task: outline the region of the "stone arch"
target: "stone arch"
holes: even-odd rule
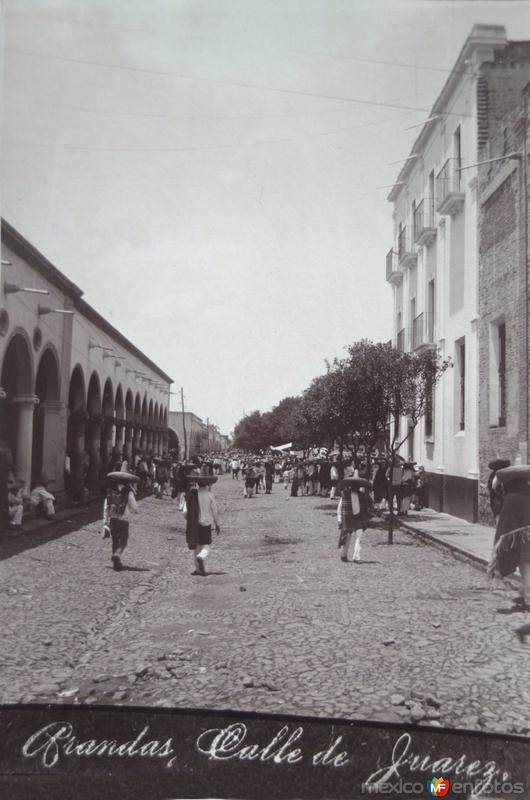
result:
[[[114,406],[115,428],[114,441],[113,439],[114,456],[122,461],[124,453],[125,429],[125,405],[122,386],[119,383],[116,392]]]
[[[85,431],[85,452],[87,455],[85,461],[86,482],[89,488],[94,491],[98,489],[100,481],[101,459],[102,399],[100,379],[98,374],[95,370],[91,375],[87,392],[87,400],[86,404],[87,412],[87,421]]]
[[[70,379],[68,399],[67,446],[67,454],[70,460],[70,473],[65,472],[65,488],[68,495],[73,498],[79,500],[83,499],[83,493],[85,482],[85,462],[88,457],[85,453],[86,419],[86,388],[85,379],[82,367],[78,363],[74,368]]]
[[[107,378],[104,385],[102,401],[102,415],[101,440],[100,450],[101,456],[101,478],[114,466],[111,462],[114,455],[113,451],[115,440],[115,408],[113,384],[111,379]]]
[[[62,485],[62,477],[57,464],[58,456],[62,456],[63,441],[61,427],[61,415],[60,392],[61,385],[60,370],[56,351],[49,345],[42,353],[36,375],[35,384],[35,395],[39,399],[34,411],[32,442],[32,462],[31,477],[33,482],[45,477],[53,485],[59,480]]]
[[[173,428],[169,427],[167,432],[168,436],[168,450],[174,454],[177,460],[179,459],[180,455],[180,443],[179,438],[176,432]]]
[[[125,402],[125,429],[124,452],[124,457],[128,464],[129,470],[133,470],[133,463],[132,459],[133,455],[134,431],[134,401],[133,394],[130,388],[126,391]]]
[[[148,415],[147,396],[145,393],[142,401],[141,412],[141,434],[140,447],[144,454],[145,454],[147,450],[148,438]]]
[[[154,426],[154,409],[153,400],[151,399],[149,400],[147,416],[148,422],[147,445],[147,449],[150,455],[156,455],[156,440]]]
[[[87,392],[87,410],[90,415],[101,415],[101,386],[98,374],[94,371],[91,375]]]
[[[32,394],[34,385],[33,374],[33,361],[30,342],[25,331],[17,328],[13,332],[5,350],[0,377],[0,385],[7,396],[0,403],[0,447],[7,449],[8,467],[23,484],[26,492],[30,489],[34,407],[37,401],[36,396]]]

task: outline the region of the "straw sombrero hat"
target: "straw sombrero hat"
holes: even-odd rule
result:
[[[198,485],[200,487],[208,486],[214,484],[218,480],[217,476],[204,475],[196,474],[187,474],[185,477],[186,482],[189,484],[193,483]]]
[[[491,471],[496,471],[510,467],[511,461],[507,459],[497,458],[489,462],[488,467]]]
[[[530,465],[521,465],[523,464],[506,467],[497,471],[496,476],[501,480],[504,487],[506,489],[514,482],[520,483],[525,482],[530,482]]]
[[[106,482],[131,483],[137,483],[139,479],[136,475],[123,471],[114,471],[108,473],[106,477]]]
[[[347,477],[349,478],[344,478],[341,482],[342,487],[347,487],[355,490],[361,488],[370,488],[371,483],[367,479],[356,477]]]

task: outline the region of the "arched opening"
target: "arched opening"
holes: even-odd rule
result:
[[[133,447],[134,465],[136,468],[137,455],[141,447],[142,430],[141,409],[141,401],[139,393],[137,393],[135,398],[134,411],[134,424]]]
[[[161,433],[159,419],[159,411],[158,402],[155,402],[154,409],[153,427],[154,429],[154,454],[158,456],[162,455],[162,448]]]
[[[179,460],[180,456],[180,444],[178,436],[176,432],[170,427],[168,430],[168,449],[171,456],[177,460]]]
[[[122,387],[119,385],[116,392],[116,397],[114,406],[115,428],[115,432],[113,444],[113,458],[123,460],[124,452],[125,430],[125,407]]]
[[[65,488],[69,496],[75,499],[83,500],[83,490],[86,482],[85,469],[85,462],[86,408],[85,404],[86,392],[84,375],[81,366],[77,365],[74,369],[70,381],[68,403],[67,441],[67,455],[70,460],[70,474],[65,474]]]
[[[166,407],[163,407],[163,412],[161,408],[162,417],[163,439],[164,445],[164,449],[167,450],[169,445],[168,444],[168,412]]]
[[[115,440],[114,409],[114,396],[112,382],[109,377],[105,383],[102,404],[102,411],[101,446],[101,461],[100,478],[102,479],[111,468],[111,459],[113,452],[113,444]]]
[[[148,411],[148,425],[147,446],[147,450],[149,455],[154,455],[155,447],[154,417],[153,412],[153,403],[152,398],[149,402]]]
[[[147,450],[147,438],[148,432],[147,428],[148,424],[147,396],[145,394],[142,402],[141,413],[141,434],[140,447],[143,453],[145,454]]]
[[[133,470],[133,463],[132,459],[133,453],[134,429],[134,403],[132,391],[129,389],[126,394],[125,401],[125,424],[124,457],[128,464],[129,469]]]
[[[43,352],[37,371],[35,386],[35,393],[39,401],[34,410],[32,445],[32,466],[31,475],[33,484],[40,479],[47,479],[51,485],[56,484],[58,477],[57,456],[61,454],[63,444],[61,434],[60,401],[60,379],[58,362],[54,352],[49,348]]]
[[[87,396],[87,413],[88,417],[86,426],[85,443],[86,463],[85,470],[87,477],[88,486],[91,490],[95,490],[99,488],[100,469],[101,459],[100,449],[101,443],[101,390],[99,378],[96,372],[93,372],[90,379]]]
[[[23,333],[16,333],[8,344],[2,364],[0,383],[6,394],[6,398],[0,402],[0,445],[7,453],[8,469],[13,472],[16,478],[23,482],[26,491],[30,488],[31,470],[33,414],[36,398],[32,395],[33,377],[31,350]]]

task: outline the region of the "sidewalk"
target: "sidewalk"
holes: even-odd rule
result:
[[[428,509],[424,509],[420,511],[409,511],[407,517],[395,517],[396,525],[402,528],[429,543],[439,545],[451,551],[472,561],[478,566],[485,569],[491,558],[495,529],[489,526],[468,522],[462,519]]]

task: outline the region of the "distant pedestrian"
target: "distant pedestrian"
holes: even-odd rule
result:
[[[267,494],[271,494],[274,474],[274,466],[270,460],[265,461],[265,490]]]
[[[119,472],[112,472],[107,475],[107,487],[103,514],[104,538],[112,538],[112,554],[111,558],[114,570],[119,572],[122,568],[122,555],[127,546],[129,537],[129,515],[138,513],[138,508],[134,486],[139,481],[138,477],[131,474]]]
[[[340,501],[337,510],[337,520],[340,533],[338,546],[341,550],[341,560],[345,562],[349,561],[349,552],[353,533],[356,533],[352,560],[359,564],[361,560],[361,539],[367,523],[367,519],[365,498],[361,498],[361,493],[366,491],[369,485],[367,481],[359,478],[346,478],[342,481]]]
[[[255,470],[252,464],[248,463],[245,467],[243,471],[244,483],[244,489],[243,496],[246,498],[252,498],[256,482],[256,477]]]
[[[12,530],[18,531],[22,530],[23,512],[23,503],[22,490],[24,485],[23,481],[11,480],[8,485],[8,497],[7,495],[8,504],[9,528]]]
[[[509,459],[502,459],[498,458],[489,462],[488,466],[491,471],[488,477],[487,487],[489,496],[491,510],[497,524],[502,509],[503,501],[503,497],[502,488],[499,481],[495,480],[496,475],[499,470],[509,467],[511,463]]]
[[[331,465],[327,459],[322,462],[320,466],[319,473],[320,495],[326,497],[327,497],[328,493],[330,490],[330,475]]]
[[[330,485],[331,489],[330,494],[330,499],[334,499],[336,495],[339,478],[339,467],[336,462],[332,462],[330,469]]]
[[[194,559],[196,568],[195,575],[206,576],[205,561],[209,554],[212,541],[212,529],[213,525],[218,535],[220,530],[216,500],[211,485],[217,481],[217,476],[208,476],[189,474],[187,478],[186,504],[184,511],[186,518],[186,539],[188,548],[194,552]]]
[[[231,463],[232,479],[238,480],[239,478],[239,473],[241,464],[240,463],[239,459],[237,457],[232,459]]]
[[[378,511],[382,511],[387,507],[388,489],[388,483],[386,475],[386,463],[383,461],[378,464],[376,473],[375,474],[373,482],[373,494],[374,506]]]
[[[55,498],[53,494],[48,491],[48,479],[43,475],[36,483],[33,488],[30,495],[30,502],[33,509],[37,515],[51,519],[55,514]]]

